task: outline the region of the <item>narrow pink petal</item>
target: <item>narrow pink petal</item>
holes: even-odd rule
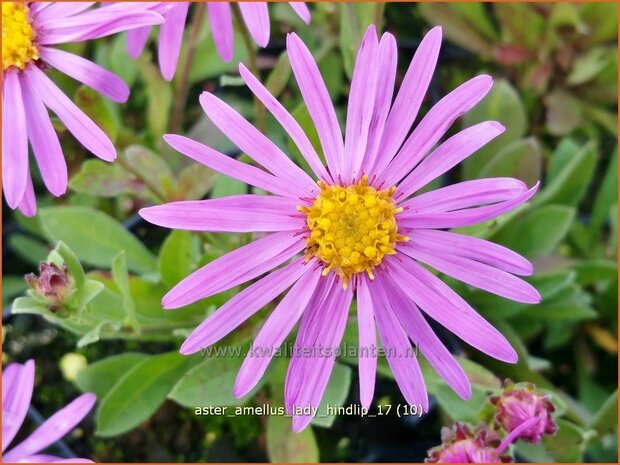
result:
[[[303,230],[306,223],[304,218],[298,215],[296,208],[298,202],[280,197],[259,195],[238,195],[223,198],[197,201],[179,201],[141,209],[139,213],[146,220],[157,225],[174,229],[181,229],[195,231],[228,232],[255,232],[290,231]]]
[[[301,39],[296,34],[292,33],[287,36],[287,49],[292,69],[306,106],[318,133],[323,151],[332,177],[337,180],[338,175],[343,173],[344,149],[342,134],[335,110],[317,65],[311,53]]]
[[[315,182],[269,139],[231,107],[216,96],[204,91],[199,98],[201,106],[211,121],[241,150],[278,177],[297,185],[308,194],[318,193],[318,187]]]
[[[52,444],[75,428],[89,412],[93,407],[96,401],[96,395],[87,393],[80,396],[48,419],[23,441],[3,456],[4,462],[15,462],[24,457],[29,456],[38,452]]]
[[[408,405],[421,405],[424,412],[428,410],[428,396],[422,374],[413,348],[405,332],[397,319],[388,296],[384,290],[381,277],[377,277],[371,284],[370,292],[373,304],[374,313],[386,358],[391,368],[397,383]]]
[[[376,163],[381,163],[385,156],[379,157],[379,149],[383,136],[385,124],[391,107],[397,69],[397,65],[398,51],[396,41],[393,35],[388,33],[384,33],[379,44],[378,65],[378,73],[380,77],[376,91],[372,117],[368,133],[368,142],[362,168],[364,174],[374,173],[376,171],[381,172],[383,168],[375,168]]]
[[[267,2],[239,2],[238,5],[244,21],[254,41],[261,47],[266,47],[268,44],[270,36],[270,22]]]
[[[3,80],[2,131],[2,170],[3,188],[7,204],[13,209],[17,208],[24,194],[28,180],[28,139],[26,117],[23,100],[22,91],[17,73],[13,67],[4,73]]]
[[[464,300],[442,281],[413,260],[400,255],[403,260],[389,259],[388,264],[389,273],[395,284],[429,316],[472,346],[492,357],[510,363],[515,363],[518,358],[517,354],[505,337],[482,317]]]
[[[298,199],[305,194],[293,184],[276,177],[260,169],[238,161],[211,148],[205,145],[183,136],[170,134],[163,136],[164,140],[174,149],[196,161],[218,172],[230,177],[280,196],[294,199]]]
[[[150,34],[152,28],[149,26],[146,27],[138,28],[127,31],[126,44],[127,51],[129,56],[133,59],[137,59],[141,54],[144,49]]]
[[[311,18],[311,14],[309,9],[305,2],[289,2],[289,4],[297,14],[306,24],[310,24]]]
[[[20,459],[21,463],[57,463],[66,460],[60,457],[54,456],[47,454],[35,454]],[[88,463],[87,461],[83,463]]]
[[[55,48],[45,47],[40,47],[41,58],[53,67],[86,85],[94,89],[103,95],[117,102],[122,103],[126,101],[130,92],[129,88],[122,79],[113,73],[98,65],[88,60],[76,55]]]
[[[491,76],[480,75],[464,83],[448,94],[435,105],[430,110],[416,127],[397,154],[383,173],[381,179],[389,186],[393,185],[407,174],[428,152],[441,138],[451,126],[455,120],[475,106],[489,91],[493,82]]]
[[[512,178],[488,178],[461,182],[420,194],[399,205],[406,210],[398,216],[403,218],[418,212],[443,212],[495,203],[512,199],[526,192],[528,187],[522,181]]]
[[[30,66],[24,71],[24,75],[27,80],[30,89],[36,89],[39,96],[43,101],[61,120],[66,127],[83,146],[100,158],[106,161],[113,161],[116,157],[116,151],[112,143],[105,133],[72,102],[37,66]]]
[[[254,388],[264,373],[275,353],[298,322],[313,294],[321,276],[320,269],[309,269],[293,286],[267,319],[257,335],[237,375],[234,388],[234,395],[238,398],[242,397]]]
[[[509,200],[491,205],[474,208],[445,212],[432,212],[408,213],[406,218],[399,220],[399,225],[410,228],[422,228],[443,229],[469,226],[489,220],[512,210],[526,202],[535,194],[539,187],[539,182],[534,187],[520,195]]]
[[[304,247],[305,243],[304,239],[289,232],[280,232],[271,234],[235,250],[211,262],[188,276],[167,293],[162,300],[162,306],[167,309],[178,308],[226,290],[255,278],[281,264],[295,255]]]
[[[439,256],[438,252],[433,249],[421,249],[414,246],[404,246],[397,249],[415,259],[425,263],[445,274],[475,287],[518,302],[533,304],[540,302],[540,295],[533,286],[509,273],[471,259],[454,255],[449,257]]]
[[[360,177],[360,172],[365,153],[367,148],[369,128],[373,114],[379,69],[377,65],[379,59],[378,52],[378,41],[376,27],[372,23],[367,29],[360,44],[353,72],[348,103],[345,134],[345,143],[344,147],[345,167],[342,177],[345,183],[350,183]]]
[[[351,288],[344,290],[336,283],[331,288],[322,305],[308,308],[304,313],[295,345],[295,351],[290,362],[285,385],[285,395],[288,412],[294,407],[303,409],[308,407],[315,408],[319,406],[332,372],[336,357],[344,332],[353,295]],[[294,431],[299,432],[306,428],[313,419],[312,415],[297,414],[293,412],[292,426]],[[289,383],[296,389],[287,389]],[[311,357],[303,354],[307,352],[311,352]]]
[[[470,259],[518,275],[531,275],[533,271],[532,264],[522,256],[505,247],[483,239],[441,230],[424,230],[420,229],[411,234],[410,239],[405,245],[424,252],[437,254],[449,261],[454,256]]]
[[[431,80],[437,63],[442,37],[442,28],[438,26],[430,30],[425,36],[418,47],[411,61],[386,122],[380,149],[381,158],[379,168],[382,171],[392,159],[402,144],[409,132],[417,116]]]
[[[234,296],[199,325],[186,339],[180,349],[180,353],[187,355],[194,353],[215,343],[227,335],[283,292],[300,278],[305,273],[309,270],[313,263],[306,263],[303,257],[279,269],[270,273]]]
[[[80,13],[94,5],[97,2],[49,2],[52,4],[47,8],[38,12],[36,16],[37,24],[46,21],[56,21]]]
[[[244,65],[240,62],[239,71],[241,76],[247,85],[255,95],[271,113],[285,130],[299,149],[301,153],[318,178],[329,181],[332,179],[325,169],[319,157],[307,136],[299,124],[277,99],[272,95]]]
[[[485,145],[491,140],[503,133],[505,129],[499,122],[487,121],[472,126],[461,131],[448,139],[429,155],[398,185],[396,197],[400,195],[407,197],[414,193],[428,183],[445,173]]]
[[[29,7],[31,11],[31,12],[36,13],[42,12],[42,11],[50,6],[51,6],[58,2],[31,2],[30,6]]]
[[[209,21],[211,28],[211,33],[218,52],[220,56],[223,60],[228,62],[232,59],[234,51],[234,41],[233,22],[231,8],[230,4],[226,2],[207,2]]]
[[[439,339],[414,303],[403,294],[398,285],[394,284],[389,277],[383,283],[389,298],[393,303],[392,307],[398,319],[410,338],[431,365],[437,372],[458,395],[464,399],[469,399],[471,395],[471,387],[468,377],[460,365]]]
[[[35,217],[37,210],[36,199],[33,185],[31,177],[28,172],[28,177],[27,182],[26,189],[22,198],[18,206],[19,211],[26,217]]]
[[[66,191],[67,185],[67,167],[59,140],[50,119],[46,108],[34,89],[29,88],[27,80],[22,80],[22,86],[26,91],[23,96],[28,128],[28,136],[44,182],[48,190],[55,196],[63,195]]]
[[[359,341],[358,366],[359,372],[360,394],[360,400],[362,407],[369,408],[372,402],[375,386],[377,363],[377,349],[376,330],[373,307],[370,292],[368,280],[366,276],[362,276],[358,284],[357,291],[357,310]]]
[[[9,365],[3,369],[2,378],[2,451],[3,453],[11,442],[15,437],[25,418],[31,401],[34,384],[35,365],[33,360],[29,360],[24,365],[15,363]],[[6,463],[6,455],[4,455],[2,460]]]
[[[189,3],[185,2],[181,2],[175,4],[165,16],[165,22],[160,26],[160,30],[158,48],[158,59],[161,72],[164,79],[171,81],[176,71],[179,56],[183,37],[183,33],[189,7]]]

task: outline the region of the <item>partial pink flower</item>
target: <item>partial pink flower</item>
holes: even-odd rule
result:
[[[39,268],[39,277],[32,273],[26,275],[25,280],[38,296],[42,299],[53,309],[58,309],[66,299],[73,295],[75,289],[75,281],[65,264],[60,269],[55,263],[41,262]]]
[[[511,433],[533,417],[540,420],[527,429],[521,431],[519,438],[527,442],[539,443],[544,435],[554,435],[558,428],[551,416],[555,409],[550,400],[550,396],[542,394],[536,391],[536,386],[530,383],[518,384],[507,381],[501,393],[490,398],[491,403],[496,407],[496,413],[494,419],[496,427]]]
[[[12,463],[21,462],[28,463],[67,462],[92,462],[86,459],[67,459],[39,453],[60,439],[76,427],[94,406],[96,399],[95,394],[89,393],[81,395],[41,424],[38,428],[19,444],[7,451],[7,447],[13,440],[24,421],[31,401],[34,385],[35,366],[34,361],[30,360],[24,364],[14,363],[10,364],[3,369],[2,379],[2,458],[4,463]]]
[[[449,385],[463,398],[469,398],[472,389],[464,371],[433,331],[426,318],[433,319],[477,349],[497,359],[514,364],[518,356],[507,340],[445,283],[421,265],[421,261],[454,278],[509,299],[536,304],[541,298],[532,286],[514,275],[531,275],[533,266],[523,257],[502,246],[481,239],[442,230],[482,222],[510,211],[529,200],[538,189],[513,178],[494,178],[463,182],[422,194],[414,194],[503,132],[503,125],[490,120],[462,130],[435,147],[455,120],[486,96],[493,82],[489,76],[478,76],[455,89],[433,107],[410,133],[432,76],[440,48],[441,28],[431,29],[414,55],[399,91],[393,99],[396,70],[397,49],[394,37],[386,32],[379,41],[373,25],[363,37],[357,57],[350,90],[344,140],[336,113],[317,65],[307,47],[294,33],[287,37],[287,49],[293,73],[318,134],[325,164],[296,120],[241,63],[239,72],[247,85],[284,128],[314,172],[313,178],[293,163],[282,150],[231,107],[209,92],[202,93],[199,101],[210,120],[260,167],[244,164],[198,142],[179,135],[163,136],[173,148],[206,166],[274,195],[239,195],[203,201],[176,202],[143,209],[140,214],[155,225],[197,231],[270,233],[204,266],[177,284],[161,301],[165,308],[178,308],[266,275],[233,297],[192,332],[181,348],[182,354],[191,354],[220,340],[278,296],[290,288],[260,330],[237,376],[234,392],[240,398],[258,384],[277,348],[301,320],[285,385],[285,403],[297,432],[313,419],[296,408],[317,407],[326,388],[349,315],[350,303],[356,298],[360,346],[359,369],[361,404],[367,408],[372,401],[376,371],[376,327],[396,380],[408,404],[428,407],[428,396],[412,342]],[[312,349],[323,348],[311,357],[297,356]]]
[[[56,45],[95,39],[133,28],[162,23],[163,17],[145,7],[128,4],[118,4],[106,9],[91,9],[95,2],[2,2],[2,102],[2,173],[4,196],[10,208],[18,208],[29,217],[36,213],[36,203],[28,164],[28,141],[32,149],[47,189],[56,197],[64,194],[67,187],[67,168],[59,141],[48,114],[48,108],[61,120],[67,129],[84,147],[103,160],[112,161],[116,156],[116,150],[106,134],[53,83],[45,72],[47,68],[55,68],[88,86],[114,101],[123,103],[128,98],[129,88],[119,77],[96,64],[76,55],[60,49]]]
[[[189,2],[161,2],[152,8],[161,13],[165,19],[165,23],[160,27],[158,45],[158,58],[161,74],[167,80],[172,80],[175,74],[183,37],[184,29],[189,7]],[[234,49],[233,18],[230,2],[206,2],[212,36],[221,59],[228,61],[232,60]],[[254,41],[261,47],[266,47],[270,38],[270,24],[268,8],[268,2],[238,2],[240,13]],[[151,26],[129,31],[127,37],[127,48],[129,56],[135,59],[142,53],[150,33]],[[310,12],[305,2],[289,2],[290,6],[307,25],[310,21]]]

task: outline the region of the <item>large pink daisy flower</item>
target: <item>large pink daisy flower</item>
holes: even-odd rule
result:
[[[125,102],[130,90],[119,77],[96,64],[71,53],[58,49],[54,45],[94,39],[133,28],[162,23],[163,18],[155,12],[147,11],[145,6],[121,4],[105,9],[90,9],[94,2],[2,2],[2,174],[5,199],[11,208],[18,208],[31,217],[37,210],[28,162],[28,140],[31,146],[46,186],[54,196],[65,194],[67,183],[67,169],[60,144],[47,112],[47,108],[53,111],[79,142],[102,160],[111,161],[116,158],[116,151],[112,143],[102,130],[75,105],[50,79],[45,72],[46,67],[55,68],[117,102]]]
[[[502,133],[504,129],[498,122],[489,121],[464,129],[433,149],[455,120],[486,96],[493,82],[489,76],[479,76],[462,84],[435,105],[409,134],[434,70],[440,46],[441,28],[433,28],[419,45],[394,101],[397,49],[394,37],[386,32],[379,42],[373,25],[364,36],[357,57],[350,92],[344,140],[324,82],[308,49],[294,33],[288,36],[287,49],[295,78],[319,135],[327,166],[323,163],[297,122],[242,64],[240,75],[292,138],[319,180],[315,182],[273,143],[227,104],[206,91],[199,99],[208,117],[227,137],[264,169],[243,164],[199,143],[175,134],[164,137],[173,148],[217,171],[275,195],[242,195],[203,201],[177,202],[143,209],[140,214],[150,222],[167,227],[199,231],[260,232],[271,233],[202,267],[175,286],[163,299],[164,308],[181,307],[267,274],[231,299],[190,334],[180,351],[188,355],[216,342],[291,287],[265,322],[237,376],[234,393],[242,397],[258,383],[276,350],[301,319],[285,386],[285,403],[290,412],[309,406],[317,408],[328,381],[354,297],[357,301],[360,352],[359,373],[362,406],[369,406],[373,397],[376,369],[376,326],[394,376],[407,402],[428,408],[427,390],[410,342],[414,342],[433,367],[460,396],[468,399],[471,387],[465,373],[432,330],[425,317],[430,317],[476,348],[497,359],[516,363],[517,355],[506,339],[448,286],[419,263],[424,262],[439,271],[471,285],[519,302],[536,303],[541,299],[536,289],[514,275],[531,275],[533,267],[527,260],[502,246],[444,229],[475,224],[508,212],[531,198],[538,186],[529,189],[519,179],[495,178],[463,182],[414,196],[416,192]],[[293,426],[298,432],[311,421],[311,416],[294,415]]]
[[[90,393],[83,394],[48,419],[24,440],[7,452],[8,445],[12,442],[25,419],[31,400],[34,386],[35,368],[34,361],[30,360],[24,364],[13,363],[4,368],[2,375],[2,458],[4,463],[14,463],[18,462],[29,463],[60,462],[92,462],[85,459],[66,459],[38,453],[60,439],[72,430],[85,417],[95,404],[96,398],[94,394]]]
[[[165,18],[165,23],[160,27],[158,51],[158,59],[162,76],[167,80],[172,80],[175,74],[183,37],[183,33],[189,7],[189,2],[180,2],[168,3],[164,2],[157,5],[154,10],[161,11]],[[230,2],[206,2],[211,32],[217,51],[223,60],[229,61],[233,58],[234,45],[233,26],[231,6]],[[261,47],[266,47],[270,37],[270,22],[267,2],[238,2],[240,13],[254,41]],[[146,27],[130,31],[127,36],[127,49],[130,56],[135,59],[142,53],[152,27]],[[307,25],[310,21],[310,12],[305,2],[288,2]]]

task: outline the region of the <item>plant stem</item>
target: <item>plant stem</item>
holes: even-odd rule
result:
[[[232,9],[235,21],[242,35],[247,52],[250,69],[255,76],[260,79],[260,72],[257,63],[257,52],[248,29],[243,19],[239,8],[237,4],[232,4]],[[256,116],[256,124],[259,130],[264,134],[266,133],[266,118],[265,109],[255,95],[253,97]]]
[[[206,5],[198,4],[194,9],[194,14],[190,28],[187,50],[181,74],[179,77],[174,106],[170,123],[170,133],[176,133],[181,128],[183,120],[183,114],[189,90],[189,75],[194,56],[198,45],[198,40]]]

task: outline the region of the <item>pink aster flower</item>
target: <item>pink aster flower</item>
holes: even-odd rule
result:
[[[183,37],[184,29],[189,7],[189,2],[164,2],[158,4],[154,9],[162,13],[166,21],[160,28],[159,34],[158,57],[161,74],[167,80],[172,80],[175,74]],[[233,58],[234,46],[233,23],[230,2],[206,2],[212,36],[221,59],[229,61]],[[266,47],[270,38],[270,23],[267,2],[238,2],[240,13],[254,41],[261,47]],[[129,31],[127,37],[127,48],[129,56],[135,59],[142,53],[147,41],[151,27],[146,27]],[[310,12],[305,2],[289,2],[290,5],[307,25],[310,21]]]
[[[2,375],[2,457],[4,463],[22,462],[26,463],[65,462],[92,462],[86,459],[65,459],[39,453],[60,439],[73,429],[85,417],[95,404],[96,398],[94,394],[90,393],[83,394],[49,418],[24,440],[7,452],[7,448],[15,437],[25,418],[31,401],[34,386],[35,368],[34,361],[30,360],[24,364],[13,363],[4,368]]]
[[[156,225],[197,231],[258,232],[270,233],[204,266],[180,282],[161,301],[165,308],[178,308],[268,274],[236,295],[191,333],[180,350],[188,355],[216,342],[290,288],[263,325],[237,376],[234,395],[244,396],[258,383],[276,350],[301,319],[285,386],[285,405],[293,415],[293,429],[300,431],[312,420],[310,416],[296,413],[298,407],[318,406],[330,376],[348,318],[351,301],[356,297],[360,347],[359,374],[362,406],[369,406],[373,396],[376,371],[376,326],[396,380],[407,402],[428,409],[428,396],[412,342],[450,386],[465,399],[472,393],[467,375],[432,330],[425,317],[430,317],[476,348],[497,359],[514,364],[518,356],[507,340],[446,284],[420,264],[425,263],[468,284],[519,302],[536,303],[540,298],[535,288],[514,275],[531,275],[533,267],[526,259],[502,246],[444,229],[479,223],[501,215],[526,202],[536,192],[517,179],[495,178],[463,182],[418,195],[414,194],[504,131],[500,123],[487,121],[462,130],[434,148],[455,120],[486,96],[493,82],[489,76],[479,76],[462,84],[434,106],[409,134],[432,76],[439,52],[441,28],[430,30],[416,51],[396,97],[392,99],[396,73],[397,46],[393,36],[386,32],[379,42],[374,26],[369,27],[361,42],[351,83],[344,139],[324,82],[309,50],[294,33],[287,37],[287,50],[294,75],[320,138],[326,166],[295,119],[241,63],[239,70],[246,84],[275,117],[296,144],[318,181],[296,166],[286,154],[227,104],[206,91],[199,99],[206,114],[225,135],[262,168],[246,165],[186,137],[168,134],[164,139],[176,150],[217,171],[274,195],[241,195],[202,201],[176,202],[140,210],[143,217]],[[303,357],[309,348],[322,348],[325,352]]]
[[[164,19],[155,12],[147,11],[144,6],[119,5],[106,9],[90,9],[94,2],[2,2],[2,174],[4,195],[8,205],[13,209],[19,207],[24,214],[31,216],[36,213],[36,203],[28,163],[28,140],[47,188],[55,197],[64,194],[67,186],[67,168],[58,138],[49,117],[47,109],[55,113],[65,126],[81,144],[95,155],[106,161],[113,161],[117,153],[112,143],[102,130],[64,94],[50,79],[44,71],[49,67],[57,69],[117,102],[125,102],[130,90],[119,77],[90,61],[55,47],[59,44],[95,39],[132,28],[161,23]]]

